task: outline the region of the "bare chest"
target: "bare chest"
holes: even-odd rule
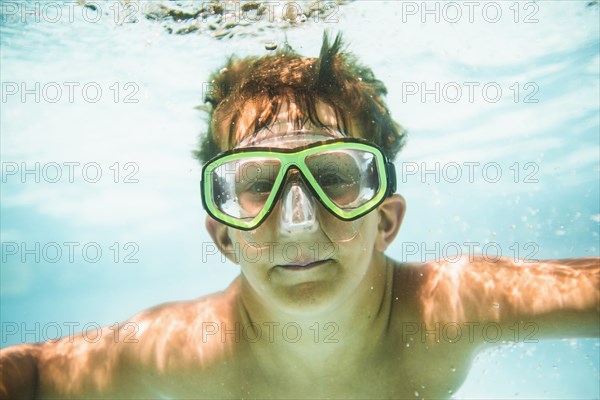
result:
[[[118,392],[122,396],[131,395],[170,398],[313,398],[448,398],[459,388],[467,374],[470,363],[470,351],[446,344],[431,346],[416,343],[409,346],[395,344],[386,351],[366,357],[359,362],[349,363],[334,358],[319,362],[303,364],[295,362],[286,362],[280,358],[271,365],[261,366],[254,359],[241,355],[231,357],[208,368],[200,370],[193,368],[163,373],[149,370],[133,372]]]

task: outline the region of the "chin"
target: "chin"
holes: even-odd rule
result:
[[[282,310],[290,314],[307,317],[309,316],[323,314],[336,308],[340,301],[339,288],[328,282],[306,282],[277,290],[275,301]]]

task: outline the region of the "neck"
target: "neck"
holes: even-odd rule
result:
[[[315,365],[315,359],[326,359],[334,354],[343,354],[344,358],[351,359],[365,353],[365,349],[372,349],[380,343],[388,325],[392,300],[393,274],[392,263],[380,252],[374,256],[366,274],[355,289],[347,296],[335,305],[312,314],[291,313],[268,302],[255,291],[242,275],[240,279],[240,293],[238,307],[240,323],[244,326],[260,327],[262,340],[248,342],[253,354],[260,358],[268,357],[270,360],[274,355],[279,354],[298,363],[306,362]],[[257,337],[259,332],[255,329],[254,333]]]

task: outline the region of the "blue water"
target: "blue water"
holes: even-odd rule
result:
[[[494,4],[485,18],[477,7],[470,23],[466,4],[457,2],[464,16],[454,24],[450,8],[436,23],[434,14],[421,15],[423,3],[360,1],[340,6],[332,22],[310,20],[292,28],[284,21],[238,28],[233,38],[215,39],[205,28],[188,35],[170,35],[165,27],[177,27],[178,23],[156,23],[141,17],[134,23],[115,24],[112,3],[97,2],[106,13],[94,24],[81,17],[81,6],[76,7],[73,21],[37,22],[32,14],[23,22],[2,2],[0,63],[3,96],[0,113],[2,173],[1,214],[2,255],[1,292],[2,347],[56,336],[57,324],[65,336],[68,324],[111,325],[157,303],[198,297],[224,288],[238,273],[237,267],[212,254],[212,242],[205,231],[198,187],[200,167],[189,155],[207,121],[198,109],[209,73],[220,67],[229,54],[266,54],[265,43],[288,41],[299,53],[317,56],[323,29],[344,31],[350,49],[389,86],[388,104],[395,118],[409,130],[409,142],[398,158],[399,190],[407,199],[408,210],[400,235],[388,253],[395,259],[413,261],[451,255],[457,247],[478,252],[543,259],[599,255],[600,43],[598,6],[580,2],[501,2],[502,17],[492,24]],[[599,340],[587,339],[508,345],[481,354],[456,398],[599,398]],[[85,101],[81,90],[75,89],[72,103],[64,82],[93,83],[103,94],[96,104]],[[14,84],[34,88],[37,81],[46,89],[46,100],[7,94]],[[445,96],[410,94],[415,87],[435,88],[435,82],[448,89]],[[64,90],[60,100],[51,104],[53,81]],[[22,166],[33,169],[39,162],[39,184],[34,173],[22,175]],[[63,177],[53,184],[53,162],[59,164]],[[24,246],[34,253],[11,255],[13,246]],[[479,83],[470,102],[466,82]],[[439,162],[439,176],[423,173],[423,166],[431,170]],[[463,89],[463,98],[453,103],[455,87]],[[500,87],[502,95],[495,103],[493,89]],[[35,243],[40,243],[40,260],[35,260]],[[72,183],[65,164],[74,166]],[[472,183],[467,174],[469,164],[474,167]],[[456,164],[463,175],[455,183]],[[487,102],[481,87],[489,86]],[[93,184],[98,167],[103,175]],[[72,263],[66,243],[74,249]],[[35,7],[35,2],[13,3]]]

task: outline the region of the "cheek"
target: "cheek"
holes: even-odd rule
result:
[[[336,249],[339,260],[352,265],[359,264],[368,264],[372,256],[377,238],[378,228],[377,230],[378,220],[378,216],[376,212],[372,212],[355,221],[347,222],[343,223],[348,224],[354,222],[354,233],[351,239],[332,242]]]
[[[229,234],[233,241],[238,243],[242,250],[247,248],[249,252],[253,252],[252,247],[262,248],[278,241],[278,236],[280,220],[280,202],[278,202],[268,216],[258,228],[249,231],[235,230]]]
[[[362,235],[361,233],[364,223],[364,217],[353,221],[343,221],[321,206],[318,209],[318,213],[317,218],[320,224],[321,229],[326,237],[333,243],[342,244],[347,242],[351,242]]]
[[[262,263],[263,255],[264,252],[265,254],[264,243],[269,242],[253,231],[249,232],[230,228],[229,235],[233,245],[233,249],[231,250],[234,254],[240,265],[243,267]]]

